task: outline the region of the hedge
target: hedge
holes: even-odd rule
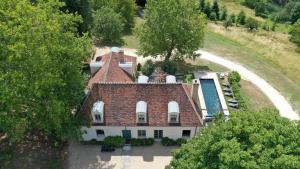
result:
[[[124,145],[125,139],[121,136],[109,136],[105,138],[103,142],[104,145],[107,145],[112,146],[118,148],[118,147],[122,147]]]
[[[154,139],[152,138],[143,138],[145,139],[132,138],[131,141],[131,145],[134,146],[149,146],[154,144]]]
[[[173,146],[177,145],[181,146],[181,145],[186,143],[187,141],[188,140],[181,138],[176,139],[178,140],[174,140],[172,139],[167,137],[163,137],[161,141],[161,144],[165,146]]]

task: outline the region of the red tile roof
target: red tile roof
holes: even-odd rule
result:
[[[136,103],[139,101],[144,101],[147,103],[148,123],[149,126],[169,126],[168,121],[168,103],[171,101],[175,101],[179,104],[180,114],[180,126],[202,126],[202,121],[200,117],[200,111],[193,102],[191,94],[191,89],[189,86],[182,84],[148,84],[126,83],[101,83],[94,85],[83,105],[81,111],[90,121],[91,119],[91,110],[94,102],[100,100],[104,102],[104,125],[109,126],[136,126]]]
[[[123,55],[125,54],[118,52],[120,53],[111,52],[113,53],[109,54],[103,55],[101,61],[105,64],[97,71],[93,77],[91,77],[88,83],[88,88],[90,89],[94,83],[105,82],[134,82],[133,73],[134,73],[134,69],[136,62],[136,58],[131,56]],[[133,67],[127,72],[124,70],[119,66],[120,58],[121,57],[123,58],[125,62],[132,62]]]

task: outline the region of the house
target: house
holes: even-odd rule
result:
[[[127,56],[127,60],[132,62],[132,67],[128,66],[125,70],[121,59],[126,58],[123,52],[114,48],[110,53],[102,57],[101,61],[104,62],[94,74],[89,81],[89,91],[85,100],[81,108],[80,113],[90,122],[90,126],[82,128],[83,135],[82,136],[84,140],[90,140],[95,139],[100,141],[109,136],[121,135],[125,138],[151,138],[160,139],[163,137],[168,137],[173,139],[182,138],[188,139],[194,137],[204,124],[199,106],[200,105],[197,93],[199,87],[198,83],[190,84],[177,83],[175,76],[167,76],[166,83],[149,83],[147,76],[140,76],[136,82],[134,79],[134,73],[131,72],[135,69],[136,60]]]

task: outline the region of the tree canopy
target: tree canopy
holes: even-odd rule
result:
[[[173,153],[173,157],[170,166],[175,169],[198,169],[202,168],[209,169],[230,169],[234,168],[245,169],[259,169],[263,168],[284,169],[300,169],[300,127],[299,122],[293,122],[279,116],[278,112],[269,110],[266,110],[261,112],[243,112],[231,113],[228,121],[220,120],[201,131],[201,134],[184,145]]]
[[[118,46],[123,44],[122,36],[123,26],[121,19],[121,16],[117,13],[114,12],[112,8],[104,7],[94,12],[94,17],[92,29],[92,34],[96,39],[97,44],[101,46],[109,45],[110,46]]]
[[[298,21],[293,25],[292,26],[289,32],[290,36],[290,40],[296,44],[300,47],[300,19],[298,19]]]
[[[192,57],[195,51],[203,44],[204,32],[205,20],[205,16],[199,13],[198,15],[196,2],[192,0],[162,0],[158,1],[154,0],[149,0],[146,5],[145,14],[145,23],[141,27],[137,29],[137,35],[139,39],[140,43],[139,53],[145,56],[151,56],[156,57],[161,56],[168,60],[173,56],[179,58],[188,57]]]
[[[21,140],[25,132],[32,129],[36,129],[49,134],[54,135],[60,138],[65,138],[71,135],[75,130],[78,119],[73,118],[71,114],[72,110],[79,104],[83,95],[84,83],[84,79],[81,73],[82,66],[81,62],[85,59],[90,56],[91,44],[90,39],[86,36],[79,37],[76,28],[81,21],[78,15],[64,13],[60,10],[63,4],[57,0],[39,1],[33,4],[26,0],[0,0],[0,40],[1,38],[0,50],[0,130],[8,135],[11,141]]]

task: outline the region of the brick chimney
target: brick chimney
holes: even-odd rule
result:
[[[199,97],[198,91],[199,89],[200,81],[198,79],[194,79],[192,83],[191,95],[194,102],[200,109],[201,107]]]
[[[118,54],[120,63],[124,63],[125,62],[124,57],[124,50],[120,50]]]

